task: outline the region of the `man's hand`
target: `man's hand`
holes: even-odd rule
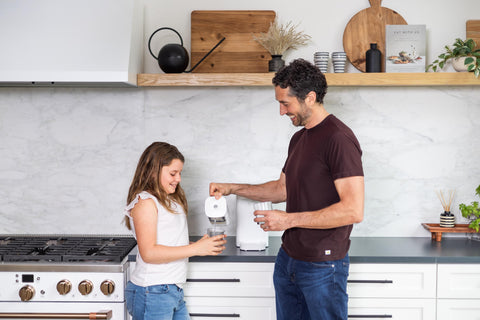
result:
[[[209,194],[210,196],[214,196],[217,200],[222,196],[226,196],[231,194],[232,192],[232,184],[226,183],[215,183],[211,182],[209,186]]]
[[[217,200],[221,197],[233,194],[253,200],[258,201],[270,201],[274,203],[282,202],[286,200],[286,194],[285,175],[282,171],[278,180],[275,180],[260,184],[253,185],[241,183],[218,183],[212,182],[209,186],[209,196],[214,196]]]
[[[291,228],[290,223],[289,217],[291,216],[284,211],[278,210],[257,210],[253,212],[255,216],[254,221],[260,223],[260,227],[265,231],[282,231]]]

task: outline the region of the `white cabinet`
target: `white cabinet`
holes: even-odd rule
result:
[[[435,320],[435,299],[419,299],[397,298],[390,298],[386,299],[378,298],[349,298],[349,309],[348,311],[349,319],[388,319],[411,320]]]
[[[351,264],[348,281],[348,293],[350,297],[363,297],[386,298],[392,297],[399,298],[435,298],[436,294],[436,264],[376,264],[366,263],[364,264]]]
[[[472,299],[437,299],[437,320],[480,320],[480,301]]]
[[[198,297],[186,296],[185,300],[192,320],[203,320],[234,319],[261,320],[272,320],[276,319],[275,312],[275,302],[273,297],[267,298],[249,298],[232,296],[234,297]]]
[[[477,264],[438,264],[438,298],[453,298],[480,299],[480,266]]]
[[[187,277],[187,282],[184,287],[185,296],[204,296],[216,297],[220,296],[251,297],[274,297],[273,276],[274,263],[207,263],[198,262],[194,263],[189,263]]]
[[[376,319],[382,318],[389,319],[431,320],[435,319],[436,293],[436,264],[373,264],[367,263],[365,264],[351,264],[348,281],[349,307],[349,318]]]
[[[276,319],[273,280],[274,263],[199,263],[189,263],[187,282],[184,287],[185,299],[192,320],[221,319],[239,318],[253,320],[259,319],[264,320]]]
[[[193,319],[211,319],[239,317],[251,320],[261,319],[262,320],[275,319],[275,307],[273,281],[274,263],[190,263],[187,283],[184,288],[187,305]],[[384,318],[418,320],[435,320],[436,276],[436,264],[366,264],[351,264],[348,287],[349,301],[349,318],[375,319]]]
[[[437,320],[455,320],[459,319],[480,320],[480,266],[477,264],[438,264],[438,271]]]
[[[370,319],[447,320],[480,320],[480,268],[478,264],[417,264],[399,263],[389,264],[367,263],[356,263],[350,265],[350,274],[348,280],[349,308],[349,319]],[[189,264],[188,279],[184,287],[186,304],[193,320],[211,320],[236,318],[252,320],[272,320],[276,318],[273,279],[274,263],[229,263],[225,262],[211,263],[194,262]]]

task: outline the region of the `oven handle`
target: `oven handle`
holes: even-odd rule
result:
[[[84,313],[0,313],[0,319],[61,319],[87,319],[108,320],[112,318],[112,311],[108,310],[104,311],[103,310],[98,312]]]

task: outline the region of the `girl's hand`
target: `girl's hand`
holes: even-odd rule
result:
[[[210,238],[206,233],[202,238],[193,244],[196,248],[196,255],[200,256],[213,255],[217,255],[222,253],[225,248],[224,244],[228,241],[225,240],[226,235],[217,235]]]

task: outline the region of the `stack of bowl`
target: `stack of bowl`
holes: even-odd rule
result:
[[[329,53],[327,52],[317,52],[315,53],[314,54],[314,60],[315,66],[319,68],[322,73],[326,73],[327,71],[328,65]]]
[[[332,55],[332,60],[335,74],[336,73],[344,73],[345,71],[345,66],[347,57],[345,52],[333,52]]]

